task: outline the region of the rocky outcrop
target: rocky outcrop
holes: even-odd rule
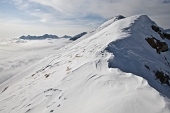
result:
[[[170,40],[170,34],[162,32],[159,27],[153,25],[151,26],[153,30],[159,34],[162,39],[164,39],[165,38]]]
[[[169,79],[170,81],[170,77],[162,72],[163,71],[156,71],[155,75],[157,80],[158,79],[159,79],[162,85],[163,84],[168,84],[166,85],[170,86]]]
[[[149,44],[152,48],[156,49],[156,50],[159,55],[161,52],[165,52],[168,51],[168,44],[166,42],[162,42],[154,37],[150,38],[145,38],[145,39]]]
[[[71,38],[69,39],[72,40],[74,41],[83,36],[86,34],[87,34],[87,32],[83,32],[79,34],[74,36]]]
[[[163,33],[165,34],[162,35],[166,38],[170,40],[170,34]]]

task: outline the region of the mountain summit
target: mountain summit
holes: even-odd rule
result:
[[[23,71],[4,83],[0,85],[0,112],[5,113],[74,113],[170,113],[170,87],[168,84],[169,80],[165,77],[170,76],[170,51],[166,49],[162,49],[165,45],[159,46],[164,43],[170,48],[170,40],[166,37],[170,35],[165,33],[163,29],[161,28],[146,15],[139,15],[119,19],[112,18],[93,31],[85,35],[64,47],[58,50],[53,54],[43,59],[36,64]]]

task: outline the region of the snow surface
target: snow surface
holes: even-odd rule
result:
[[[84,36],[60,49],[56,50],[56,52],[48,57],[46,57],[37,63],[16,75],[4,83],[0,85],[0,113],[75,113],[170,113],[170,86],[160,84],[159,80],[155,80],[154,71],[162,69],[161,70],[168,74],[169,68],[164,58],[165,55],[169,62],[170,56],[170,51],[159,54],[152,48],[149,45],[145,40],[145,38],[153,36],[161,40],[162,40],[158,34],[151,29],[151,25],[157,25],[146,16],[142,15],[143,16],[134,16],[115,21],[111,23],[105,22],[109,26],[102,27]],[[166,42],[170,45],[170,41],[165,39]],[[145,65],[149,66],[150,70],[145,67]]]
[[[15,39],[11,39],[13,40],[0,41],[0,84],[2,83],[13,76],[32,65],[43,58],[53,53],[58,49],[62,47],[71,42],[67,39],[63,39],[39,40],[29,40]]]

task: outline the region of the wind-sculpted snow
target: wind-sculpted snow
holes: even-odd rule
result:
[[[149,18],[145,16],[141,16],[141,17],[137,19],[135,23],[130,26],[129,28],[124,28],[126,29],[125,31],[129,30],[130,31],[129,36],[124,39],[119,40],[111,42],[106,49],[108,51],[112,53],[113,53],[114,57],[109,60],[109,67],[114,68],[118,68],[125,72],[128,72],[133,73],[146,79],[152,87],[159,91],[170,98],[170,87],[165,85],[162,85],[155,80],[155,76],[154,72],[158,71],[156,70],[162,71],[168,75],[170,76],[170,65],[167,64],[168,61],[169,64],[170,60],[170,51],[168,51],[164,53],[159,54],[152,48],[147,43],[145,39],[145,38],[154,36],[155,37],[160,40],[165,41],[167,42],[170,47],[170,41],[166,39],[162,39],[156,32],[154,32],[150,26],[155,25]],[[146,69],[145,66],[147,66],[151,69],[149,70]]]
[[[28,68],[4,83],[0,85],[0,112],[5,113],[80,113],[170,113],[170,87],[165,84],[161,84],[159,80],[155,80],[154,70],[158,70],[160,69],[168,71],[169,67],[165,65],[163,59],[165,54],[168,61],[170,55],[169,51],[159,54],[152,48],[148,44],[144,39],[151,36],[151,35],[161,40],[159,35],[151,29],[151,25],[156,25],[146,16],[134,16],[119,20],[109,24],[110,25],[98,31],[94,31],[64,47],[58,50],[53,54],[43,59],[33,66]],[[169,43],[169,40],[164,39]],[[148,68],[145,68],[147,64]]]
[[[120,15],[117,16],[112,18],[107,21],[97,28],[96,31],[99,31],[107,27],[117,21],[125,18],[124,16]]]

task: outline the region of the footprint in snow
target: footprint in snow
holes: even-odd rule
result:
[[[47,97],[46,102],[47,100],[46,104],[47,102],[47,107],[45,108],[49,108],[55,105],[57,105],[57,107],[60,107],[61,105],[66,99],[63,95],[62,90],[50,88],[51,89],[49,89],[43,92],[46,94],[46,99]]]

